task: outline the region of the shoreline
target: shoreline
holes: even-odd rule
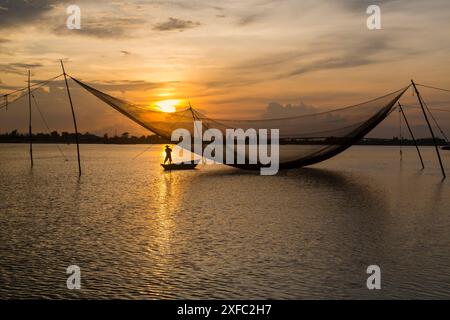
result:
[[[142,142],[143,143],[137,142],[79,142],[80,145],[156,145],[175,144],[169,141],[169,142],[152,143]],[[385,143],[374,141],[369,142],[365,141],[361,141],[352,145],[361,146],[390,146],[415,147],[413,141],[403,141],[402,143],[396,142],[389,143]],[[76,145],[75,142],[66,143],[68,142],[48,141],[32,141],[33,145],[37,145],[40,144],[44,145],[48,144],[71,145]],[[0,141],[0,144],[8,145],[9,144],[23,144],[28,145],[30,141]],[[422,142],[418,141],[418,146],[434,146],[433,142],[424,141]],[[323,145],[321,144],[293,143],[292,143],[280,143],[280,145]],[[444,142],[438,141],[437,145],[441,147],[448,145]]]

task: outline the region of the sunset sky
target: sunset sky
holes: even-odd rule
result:
[[[26,85],[26,71],[31,68],[33,81],[43,80],[61,73],[59,59],[64,59],[67,73],[107,93],[138,103],[152,104],[167,99],[189,100],[195,107],[208,113],[211,117],[240,118],[277,117],[297,113],[307,113],[340,107],[368,100],[408,85],[411,78],[421,83],[450,88],[450,2],[446,0],[386,0],[382,1],[348,0],[276,0],[204,0],[154,1],[134,0],[122,1],[102,0],[98,1],[0,0],[0,94]],[[148,133],[71,82],[75,105],[81,130],[100,134],[126,131],[137,134]],[[63,131],[72,131],[70,112],[62,81],[55,81],[35,95],[52,129]],[[26,99],[6,111],[0,109],[0,132],[15,130],[25,131],[27,118]],[[382,30],[368,30],[366,26],[366,9],[371,3],[381,6]],[[81,9],[81,30],[68,30],[66,26],[68,4],[77,4]],[[430,107],[449,108],[450,96],[425,90]],[[375,134],[392,136],[397,124],[397,118],[388,120]],[[423,129],[423,119],[412,109],[411,118],[418,131]],[[450,131],[449,114],[439,114],[443,126]],[[45,130],[36,114],[35,131]],[[405,97],[405,102],[415,102],[409,92]],[[295,109],[282,108],[291,103]],[[276,107],[267,109],[269,103]]]

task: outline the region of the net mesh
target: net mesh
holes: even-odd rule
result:
[[[226,136],[226,129],[269,129],[278,129],[280,138],[279,156],[280,168],[293,168],[305,166],[317,163],[333,157],[348,148],[366,135],[389,115],[392,111],[397,101],[409,87],[409,86],[369,101],[355,105],[325,112],[286,118],[272,119],[248,120],[213,119],[192,108],[170,113],[153,110],[148,107],[136,105],[114,97],[98,90],[76,79],[72,78],[79,85],[109,105],[145,128],[165,138],[170,140],[173,130],[181,128],[188,130],[193,137],[195,132],[194,121],[198,120],[202,121],[203,130],[214,128],[219,130]],[[248,169],[259,169],[261,164],[246,164],[233,164],[233,166]]]

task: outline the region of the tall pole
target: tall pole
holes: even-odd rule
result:
[[[399,147],[400,161],[402,161],[403,150],[402,149],[403,140],[402,129],[402,119],[400,114],[401,112],[399,109]]]
[[[437,144],[434,133],[431,126],[422,101],[422,98],[413,80],[411,80],[411,82],[413,86],[415,91],[422,110],[429,129],[432,137],[435,148],[437,154],[441,169],[444,178],[445,180],[446,176],[445,172]]]
[[[413,140],[421,163],[422,169],[425,169],[424,164],[419,148],[417,142],[411,129],[408,121],[401,105],[399,101],[398,104],[398,105],[402,114],[410,134]]]
[[[67,80],[67,78],[62,59],[61,61],[61,65],[64,77],[69,100],[70,103],[73,120],[75,132],[75,136],[77,151],[78,166],[79,172],[79,176],[81,176],[81,164],[80,159],[79,142],[77,124],[71,96]]]
[[[31,104],[31,88],[30,81],[31,74],[29,69],[28,72],[28,90],[29,114],[29,150],[30,158],[31,168],[33,168],[33,158],[32,139],[32,123]]]

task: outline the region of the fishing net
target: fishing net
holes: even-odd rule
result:
[[[351,106],[320,113],[275,119],[245,120],[217,119],[210,118],[193,108],[188,108],[184,110],[170,113],[154,110],[146,106],[136,105],[114,97],[98,90],[72,77],[76,83],[107,104],[147,129],[165,138],[170,140],[173,130],[181,128],[188,130],[193,137],[195,133],[194,120],[202,121],[203,130],[212,129],[218,129],[226,136],[226,129],[268,129],[278,129],[280,141],[279,154],[280,169],[301,167],[314,164],[333,157],[348,148],[366,135],[389,115],[392,111],[397,101],[409,87],[409,86],[369,101]],[[264,165],[259,163],[251,164],[247,161],[243,164],[232,164],[232,166],[247,169],[257,169]]]

